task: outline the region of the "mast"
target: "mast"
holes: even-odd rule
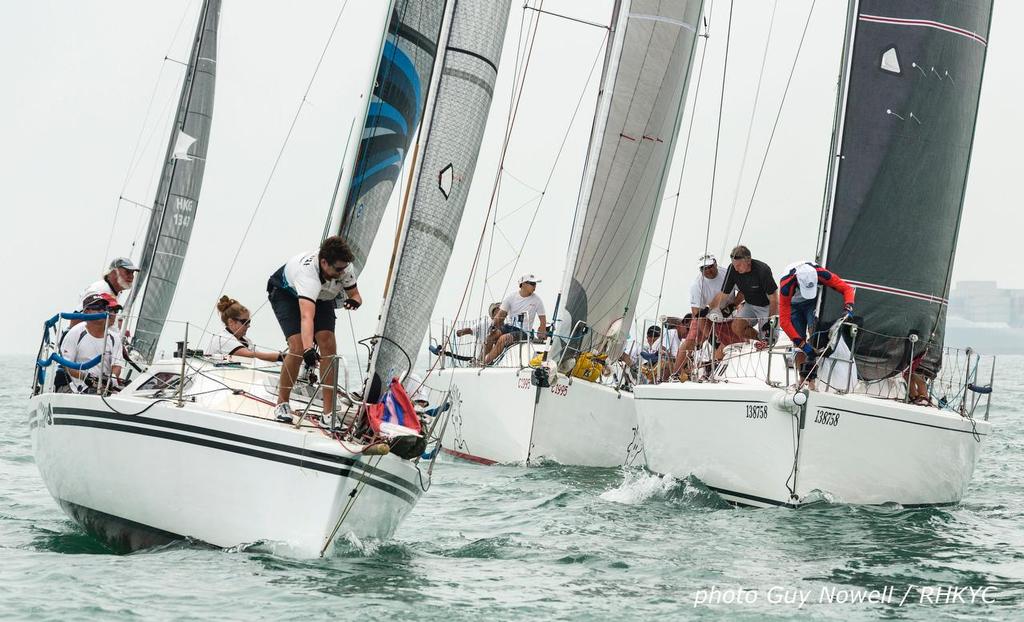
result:
[[[824,195],[819,224],[818,244],[816,249],[815,262],[822,266],[825,259],[829,221],[833,205],[835,184],[838,174],[839,161],[842,157],[841,138],[849,86],[849,64],[854,40],[858,0],[847,0],[847,21],[837,84],[838,88],[834,115],[832,136],[830,142]]]

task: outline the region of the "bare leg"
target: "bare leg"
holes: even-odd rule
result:
[[[511,342],[512,338],[511,334],[504,334],[499,338],[491,349],[484,358],[483,363],[487,365],[494,361],[493,360],[497,358],[506,346],[507,347]]]
[[[295,334],[288,338],[287,342],[288,346],[288,352],[282,365],[279,380],[278,395],[277,404],[287,403],[290,398],[290,394],[299,370],[302,359],[302,343],[300,334]]]
[[[331,331],[317,331],[314,336],[315,341],[319,347],[321,355],[320,366],[320,374],[322,382],[323,410],[324,415],[333,412],[335,401],[334,383],[336,372],[336,341],[335,334]]]

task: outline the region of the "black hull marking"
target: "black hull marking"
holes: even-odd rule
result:
[[[392,474],[345,456],[310,450],[304,448],[199,426],[149,417],[117,414],[112,412],[68,407],[53,407],[53,415],[61,414],[101,418],[188,432],[226,440],[335,463],[354,468],[391,482],[418,496],[419,491],[416,485]]]
[[[103,429],[158,438],[200,446],[309,469],[347,478],[354,476],[350,468],[331,466],[305,460],[301,458],[274,454],[257,450],[250,447],[244,447],[222,443],[213,440],[182,435],[166,431],[124,425],[102,421],[54,417],[53,424],[58,425]],[[415,504],[417,497],[387,483],[368,477],[364,478],[366,484],[400,498],[411,505]],[[360,476],[356,473],[355,478]]]

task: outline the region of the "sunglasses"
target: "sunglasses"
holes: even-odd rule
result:
[[[251,318],[239,319],[236,318],[235,321],[242,325],[243,325],[247,326],[251,324]]]
[[[529,281],[525,281],[521,284],[525,285],[536,286],[536,282]]]

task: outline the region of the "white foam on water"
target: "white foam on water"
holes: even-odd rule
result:
[[[624,481],[617,487],[603,492],[599,497],[605,500],[630,505],[640,504],[656,496],[664,496],[682,483],[669,475],[661,476],[644,471],[626,470],[624,474]]]

